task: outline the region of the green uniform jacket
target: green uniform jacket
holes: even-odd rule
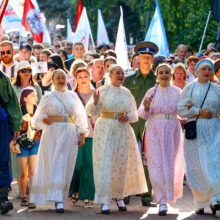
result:
[[[22,115],[18,101],[17,97],[9,79],[4,73],[0,71],[0,101],[0,107],[1,107],[7,110],[10,115],[9,117],[10,123],[10,127],[11,131],[18,131],[21,129]],[[3,104],[2,102],[3,100]]]
[[[137,104],[137,107],[138,109],[147,91],[151,88],[156,84],[156,76],[155,76],[153,71],[151,70],[149,74],[148,74],[146,78],[144,78],[140,71],[140,69],[135,70],[135,74],[130,76],[126,77],[123,85],[128,88],[131,92],[135,99]],[[145,123],[145,120],[139,118],[139,121],[135,123],[130,124],[133,128],[138,141],[140,140],[141,141]]]

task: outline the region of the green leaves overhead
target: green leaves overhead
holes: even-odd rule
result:
[[[96,40],[97,22],[97,11],[100,7],[109,37],[112,42],[115,42],[116,38],[120,14],[119,6],[123,6],[125,28],[128,45],[130,41],[130,37],[132,37],[135,43],[144,40],[147,31],[154,13],[155,7],[155,0],[102,0],[104,1],[96,0],[82,0],[82,4],[86,7],[93,35]],[[206,21],[211,5],[212,0],[204,0],[206,1],[196,0],[192,1],[186,0],[158,0],[165,28],[170,50],[174,52],[178,44],[183,43],[191,46],[194,50],[198,51],[202,37]],[[62,0],[62,4],[60,0],[38,0],[40,8],[45,14],[47,20],[57,19],[62,24],[66,24],[66,18],[70,18],[71,24],[74,26],[78,0]],[[215,42],[217,31],[217,22],[212,15],[211,15],[205,39],[203,48],[205,48],[209,42]]]

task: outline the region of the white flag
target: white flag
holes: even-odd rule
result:
[[[69,42],[73,42],[73,34],[71,26],[69,19],[67,19],[67,41]]]
[[[104,43],[105,44],[109,45],[110,43],[107,33],[104,23],[102,16],[101,11],[102,10],[98,9],[98,23],[97,38],[97,46],[98,46]]]
[[[121,15],[118,28],[116,43],[115,51],[117,55],[117,64],[119,64],[124,70],[128,70],[129,68],[128,52],[126,38],[124,26],[123,17],[123,11],[121,5],[120,7]]]
[[[74,39],[73,41],[74,43],[78,42],[82,42],[84,44],[85,50],[88,50],[89,45],[89,41],[91,38],[91,42],[92,44],[94,50],[95,48],[95,47],[93,39],[89,22],[86,10],[86,8],[84,7],[78,23],[76,31],[74,35]]]

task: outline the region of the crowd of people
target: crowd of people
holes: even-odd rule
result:
[[[16,198],[20,200],[20,205],[35,210],[37,204],[54,204],[57,213],[64,213],[64,202],[69,196],[73,205],[83,199],[85,207],[93,207],[93,203],[101,204],[101,214],[110,214],[110,201],[114,199],[120,211],[127,211],[130,195],[140,195],[142,206],[159,207],[158,214],[165,217],[168,210],[167,204],[173,204],[183,195],[183,181],[185,177],[193,194],[196,214],[204,214],[204,208],[210,207],[214,215],[220,208],[220,87],[220,54],[210,43],[205,51],[196,54],[189,46],[181,44],[170,58],[158,55],[158,46],[151,42],[138,42],[129,57],[131,69],[125,71],[117,62],[117,54],[107,45],[100,46],[96,51],[86,51],[82,43],[74,43],[55,39],[51,48],[46,43],[33,45],[31,41],[20,43],[19,49],[15,50],[13,42],[6,35],[0,44],[0,138],[0,213],[5,214],[13,209],[13,204],[8,199],[8,192],[13,190],[10,185],[13,179],[17,182],[19,192]],[[46,62],[47,70],[39,73],[32,67],[34,62]]]

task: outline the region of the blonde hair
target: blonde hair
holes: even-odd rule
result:
[[[87,65],[83,60],[75,60],[72,64],[70,70],[70,72],[74,77],[77,70],[80,66],[84,66],[86,69]]]
[[[173,81],[175,81],[175,76],[174,75],[176,70],[178,69],[182,69],[184,73],[184,81],[186,81],[187,77],[187,73],[185,67],[183,63],[179,63],[175,65],[173,69],[172,80]]]

